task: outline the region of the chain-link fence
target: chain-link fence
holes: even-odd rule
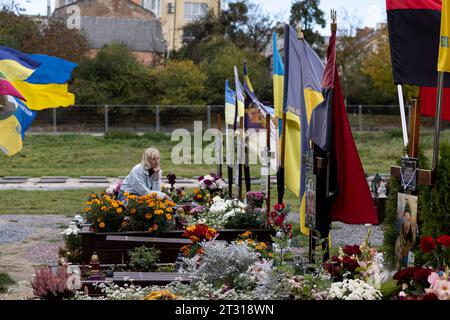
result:
[[[150,132],[154,131],[169,132],[179,128],[183,128],[192,131],[194,127],[194,121],[202,121],[203,129],[217,127],[217,114],[221,115],[223,129],[224,117],[224,105],[113,105],[81,105],[68,108],[49,109],[38,112],[35,120],[30,128],[30,132],[48,132],[61,133],[65,132],[86,133],[102,133],[112,130],[139,132]],[[385,106],[367,105],[348,105],[347,112],[351,126],[354,131],[371,131],[401,129],[400,111],[398,106],[390,105]],[[431,130],[434,125],[434,119],[422,117],[422,128]],[[409,119],[411,113],[411,106],[406,106],[406,114]],[[448,122],[443,122],[443,129],[448,129],[450,126]]]

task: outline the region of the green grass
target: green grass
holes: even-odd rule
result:
[[[1,190],[0,193],[0,202],[3,204],[0,207],[0,214],[57,214],[66,215],[71,217],[82,212],[84,203],[91,192],[98,192],[103,190],[92,190],[84,189],[82,190],[45,191]]]
[[[0,176],[65,176],[76,177],[92,175],[113,177],[127,175],[135,164],[140,163],[144,149],[153,146],[161,151],[161,166],[164,172],[174,171],[180,177],[191,177],[210,173],[216,171],[216,165],[194,164],[176,165],[172,163],[171,156],[172,148],[179,143],[170,141],[170,136],[160,133],[153,133],[140,136],[130,133],[123,133],[112,133],[104,137],[80,135],[30,135],[26,137],[22,151],[14,156],[9,158],[2,154],[0,156]],[[259,167],[253,166],[252,171],[253,177],[258,173]]]
[[[189,177],[206,174],[216,170],[216,166],[208,165],[174,165],[171,161],[171,149],[177,142],[171,142],[169,136],[159,133],[147,134],[143,136],[113,132],[104,137],[73,135],[30,135],[26,137],[23,151],[12,157],[0,156],[0,176],[30,176],[61,175],[75,177],[86,175],[116,176],[127,175],[129,171],[135,164],[139,163],[144,149],[151,146],[158,148],[161,152],[161,165],[165,173],[173,170],[178,176]],[[0,191],[0,214],[64,214],[72,216],[81,212],[83,207],[83,203],[90,191],[102,191],[85,189],[70,191],[20,191],[16,190]],[[402,136],[399,130],[393,131],[361,132],[354,133],[356,143],[365,171],[370,174],[377,173],[389,173],[391,165],[395,165],[402,155]],[[433,132],[422,132],[421,137],[421,145],[424,149],[430,162],[432,153],[433,141]],[[298,200],[291,191],[286,190],[285,197],[285,202],[290,204],[293,212],[298,212],[299,208]],[[450,131],[443,131],[441,141],[450,141]],[[252,177],[259,177],[259,167],[253,166],[251,172]],[[277,196],[275,187],[271,190],[272,198],[274,204]],[[252,186],[257,191],[259,186]]]
[[[104,137],[100,137],[80,135],[30,135],[26,137],[23,150],[15,156],[9,158],[2,154],[0,156],[0,176],[54,176],[59,175],[77,177],[86,175],[119,176],[127,175],[132,167],[140,162],[143,150],[150,146],[158,148],[161,152],[161,166],[164,172],[174,171],[180,177],[190,177],[206,174],[216,170],[215,165],[174,165],[171,160],[171,149],[179,142],[170,142],[170,136],[160,133],[150,133],[142,136],[114,132]],[[365,170],[369,174],[390,172],[390,166],[397,163],[402,155],[402,136],[399,130],[389,131],[365,132],[354,132],[355,141]],[[431,159],[433,144],[433,132],[426,132],[421,134],[421,144],[425,149],[425,154]],[[441,141],[450,141],[450,131],[443,131]],[[252,176],[259,176],[259,167],[252,165]]]
[[[84,203],[90,193],[104,191],[100,189],[83,189],[81,190],[45,191],[2,190],[0,190],[0,200],[3,204],[0,208],[0,214],[30,214],[34,215],[47,214],[59,214],[71,217],[82,212],[84,207]],[[293,212],[299,212],[299,205],[298,200],[292,192],[286,189],[285,196],[285,203],[290,203]],[[274,205],[277,198],[276,188],[272,188],[271,193],[271,204]],[[253,186],[255,190],[259,190],[258,186]],[[192,189],[186,189],[187,192],[192,192]]]
[[[14,279],[6,273],[0,272],[0,293],[2,293],[6,292],[9,286],[14,284],[16,283]]]

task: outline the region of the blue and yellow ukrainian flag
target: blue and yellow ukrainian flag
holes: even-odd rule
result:
[[[8,47],[0,46],[0,72],[2,72],[6,79],[10,81],[23,80],[27,79],[40,65],[40,63],[29,56],[17,50]]]
[[[245,115],[245,100],[243,84],[242,86],[241,81],[240,83],[238,69],[235,65],[234,70],[236,91],[237,107],[237,122],[239,122],[239,118],[243,118]]]
[[[227,81],[226,79],[225,88],[225,121],[227,125],[232,125],[234,124],[235,116],[235,102],[236,96],[234,91],[230,88],[228,79]]]
[[[69,92],[67,84],[32,84],[25,81],[13,81],[12,84],[25,98],[27,102],[27,106],[32,110],[43,110],[49,108],[67,107],[75,104],[75,95]]]
[[[35,117],[36,112],[28,109],[25,103],[23,103],[20,99],[9,96],[7,98],[9,104],[13,104],[16,109],[14,114],[9,116],[5,119],[0,120],[0,148],[6,155],[11,156],[21,151],[26,130],[28,129]]]
[[[439,49],[438,68],[438,72],[450,72],[450,4],[450,0],[443,0],[442,3],[441,24],[440,41]]]
[[[277,35],[275,31],[273,34],[273,84],[274,102],[275,116],[282,120],[283,115],[284,85],[283,80],[284,82],[284,67],[283,62],[278,50],[277,45]]]
[[[305,40],[298,41],[295,29],[286,24],[285,31],[285,71],[284,86],[286,94],[286,128],[285,151],[285,182],[287,187],[300,198],[301,203],[300,214],[300,224],[302,233],[308,236],[309,230],[306,226],[305,221],[306,203],[305,198],[306,184],[305,186],[306,170],[306,166],[302,158],[310,149],[310,144],[307,135],[308,127],[312,112],[324,99],[321,90],[324,65],[320,58]]]

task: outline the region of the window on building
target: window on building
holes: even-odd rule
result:
[[[155,13],[156,16],[160,17],[161,13],[161,0],[142,0],[142,1],[141,5],[145,8]]]
[[[184,7],[184,19],[186,22],[190,22],[198,19],[202,17],[207,13],[208,9],[208,5],[205,3],[201,3],[185,2]]]

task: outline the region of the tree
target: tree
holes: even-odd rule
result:
[[[186,60],[183,61],[169,60],[165,66],[161,66],[151,71],[151,75],[157,80],[157,90],[158,94],[155,99],[155,103],[169,105],[199,105],[205,102],[202,98],[205,89],[204,84],[207,78],[207,76],[192,61]]]
[[[370,78],[377,93],[378,97],[378,102],[383,104],[398,103],[397,96],[397,89],[394,84],[391,63],[391,59],[387,28],[383,28],[377,32],[373,45],[365,60],[363,62],[361,71]],[[415,98],[418,96],[418,88],[406,85],[402,87],[404,95],[407,100]]]
[[[336,46],[336,57],[343,91],[347,104],[375,104],[379,96],[377,90],[373,90],[373,86],[371,78],[366,74],[361,71],[363,62],[367,57],[367,51],[365,38],[358,33],[358,28],[360,24],[360,20],[355,16],[349,15],[344,9],[338,16],[338,34]]]
[[[256,52],[263,52],[266,48],[271,39],[272,32],[274,29],[274,19],[263,11],[260,5],[252,3],[247,0],[243,0],[235,2],[228,3],[228,8],[222,11],[217,17],[211,9],[204,17],[189,24],[183,28],[183,41],[184,47],[174,56],[196,60],[195,48],[203,42],[208,42],[211,38],[219,36],[231,41],[239,48],[247,48]]]
[[[206,74],[208,78],[206,86],[206,100],[208,104],[223,104],[224,98],[224,83],[227,78],[234,84],[234,77],[233,66],[237,66],[241,72],[244,60],[248,61],[249,76],[257,95],[260,100],[268,99],[272,100],[271,96],[272,84],[269,73],[267,72],[268,66],[268,61],[259,54],[249,50],[241,49],[229,41],[218,38],[209,43],[211,47],[207,54],[205,54],[205,59],[201,62],[200,67]]]
[[[325,27],[326,23],[324,16],[324,12],[319,9],[320,0],[298,0],[293,3],[291,7],[290,22],[291,25],[296,26],[300,25],[304,34],[306,40],[312,45],[318,47],[322,46],[324,42],[322,37],[318,31],[314,31],[314,27],[318,26]]]
[[[76,70],[74,83],[72,84],[71,88],[76,95],[76,104],[146,104],[152,100],[156,94],[156,79],[151,76],[149,69],[138,62],[125,45],[119,44],[111,44],[99,50],[95,58],[91,60],[85,59],[79,64],[79,68]]]
[[[88,44],[85,36],[77,30],[69,30],[61,21],[53,19],[41,22],[37,22],[30,17],[20,15],[8,10],[0,11],[0,44],[14,48],[27,53],[37,53],[55,56],[75,62],[80,62],[82,55],[88,50]]]
[[[88,49],[88,42],[85,34],[76,29],[68,29],[62,21],[57,19],[50,19],[47,23],[42,25],[40,35],[40,39],[41,39],[35,48],[30,48],[30,52],[46,54],[59,57],[70,61],[79,62]]]
[[[6,10],[0,11],[0,43],[5,46],[11,47],[21,51],[27,51],[38,46],[40,36],[39,31],[39,25],[34,21],[28,17],[17,15],[12,11]]]

